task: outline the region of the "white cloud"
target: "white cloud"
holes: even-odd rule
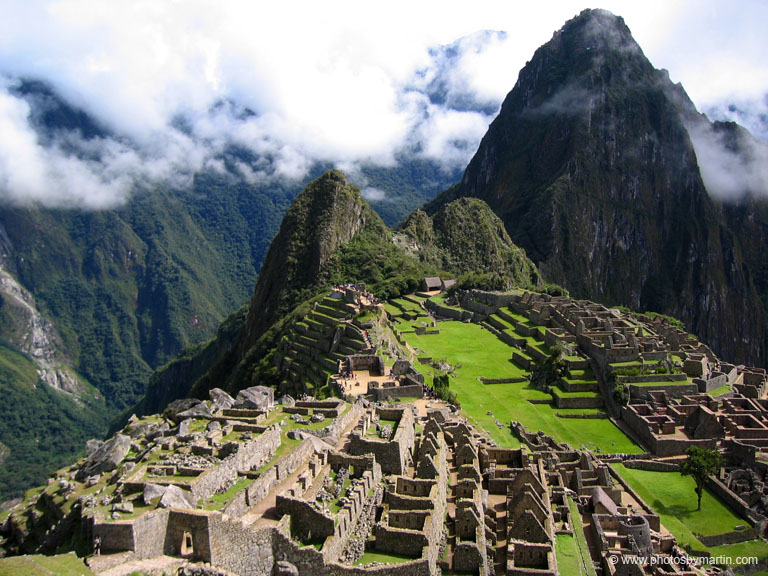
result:
[[[459,1],[390,2],[384,5],[345,0],[330,4],[306,1],[263,4],[245,1],[69,0],[0,0],[0,74],[45,79],[71,103],[86,110],[117,136],[116,140],[76,143],[81,148],[97,146],[103,167],[67,153],[60,143],[42,144],[33,130],[25,104],[3,88],[0,144],[5,196],[99,207],[123,200],[135,184],[161,180],[183,186],[199,168],[224,169],[218,155],[231,143],[274,158],[276,174],[300,178],[316,160],[354,167],[362,162],[392,165],[399,150],[416,145],[424,155],[455,167],[467,163],[491,119],[488,115],[512,87],[522,66],[578,9],[566,0],[524,5],[498,0],[479,0],[471,6]],[[640,4],[607,0],[604,7],[623,17],[655,66],[668,68],[674,80],[681,81],[699,106],[711,106],[733,97],[747,102],[768,92],[768,74],[762,60],[767,51],[762,25],[768,15],[768,6],[756,0],[735,0],[724,10],[700,0],[673,3],[655,0]],[[444,105],[429,102],[422,93],[406,93],[405,89],[426,89],[430,77],[443,73],[450,101]],[[463,38],[449,70],[438,70],[428,50]],[[273,175],[265,166],[237,166],[240,175],[254,182]],[[486,106],[486,114],[450,107],[460,100]],[[187,128],[184,134],[175,127],[174,119],[184,116]],[[474,34],[479,30],[502,30],[506,33]]]
[[[687,127],[694,146],[702,178],[709,193],[718,198],[726,200],[741,197],[746,193],[761,196],[768,196],[768,144],[754,139],[747,134],[743,134],[738,139],[738,154],[733,150],[725,133],[717,131],[704,121]]]
[[[382,201],[386,199],[386,192],[382,190],[378,189],[374,187],[367,186],[361,190],[361,194],[366,200],[371,201]]]

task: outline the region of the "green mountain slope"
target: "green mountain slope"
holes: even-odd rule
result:
[[[19,494],[25,489],[37,483],[41,483],[52,467],[61,467],[73,459],[88,439],[103,433],[107,422],[107,416],[102,397],[93,390],[77,398],[39,382],[36,364],[27,357],[0,343],[0,395],[3,399],[0,423],[0,438],[5,449],[0,448],[0,500]]]
[[[408,239],[407,246],[417,253],[421,260],[438,268],[460,274],[472,274],[488,273],[497,279],[492,282],[494,289],[508,289],[512,286],[534,286],[542,282],[537,268],[526,255],[525,251],[514,244],[507,233],[502,222],[484,201],[472,198],[461,198],[443,206],[431,217],[421,210],[414,211],[402,225],[400,230]]]
[[[136,410],[143,414],[159,411],[171,400],[189,395],[204,397],[211,388],[220,387],[233,392],[255,383],[280,386],[284,375],[281,371],[280,342],[309,314],[313,304],[324,296],[332,285],[352,282],[365,283],[373,293],[382,298],[394,297],[416,290],[423,277],[442,273],[450,275],[466,272],[493,273],[503,277],[505,285],[528,285],[539,280],[538,271],[521,250],[512,244],[496,217],[479,201],[461,201],[447,210],[443,218],[436,218],[434,223],[420,211],[408,217],[403,233],[394,234],[362,198],[356,186],[350,184],[341,172],[332,170],[310,183],[291,205],[268,252],[245,319],[238,334],[234,336],[240,315],[230,319],[218,337],[203,347],[189,351],[153,375],[147,394]],[[420,238],[416,221],[425,221],[431,240],[424,242],[424,258],[403,243],[410,233]],[[455,249],[463,251],[457,257],[449,258],[448,252]]]

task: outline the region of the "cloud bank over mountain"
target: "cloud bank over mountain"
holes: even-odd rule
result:
[[[267,7],[247,2],[218,3],[206,0],[180,4],[165,2],[86,2],[82,0],[15,2],[0,2],[5,15],[0,30],[0,196],[14,202],[38,201],[48,205],[102,208],[123,203],[137,187],[160,184],[182,188],[200,170],[218,170],[254,182],[277,177],[302,178],[316,161],[354,168],[362,163],[391,167],[402,153],[430,159],[449,170],[466,165],[527,58],[575,12],[568,2],[555,2],[543,8],[511,6],[501,2],[481,2],[468,13],[464,3],[391,3],[383,10],[348,1],[331,6],[308,2]],[[715,105],[740,97],[750,105],[768,91],[768,84],[758,52],[765,47],[757,32],[765,7],[746,1],[751,14],[723,19],[691,1],[670,7],[661,1],[637,8],[609,2],[606,7],[623,16],[656,66],[668,67],[699,105]],[[45,81],[73,107],[87,112],[104,130],[97,135],[72,132],[48,135],[36,121],[34,101],[19,92],[19,78]],[[735,80],[727,87],[699,81],[702,63],[710,61],[729,69],[738,67],[746,89]],[[741,29],[726,50],[696,40],[718,21]],[[233,148],[247,150],[256,160],[221,160]],[[693,18],[698,29],[685,31],[680,23]]]

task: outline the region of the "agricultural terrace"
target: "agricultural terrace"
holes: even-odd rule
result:
[[[613,464],[614,470],[635,490],[639,496],[659,514],[662,523],[677,539],[679,544],[687,550],[696,551],[707,550],[713,556],[723,556],[733,558],[741,556],[756,556],[760,558],[768,558],[768,543],[759,539],[738,544],[708,547],[701,543],[697,536],[712,536],[734,531],[741,527],[749,527],[748,522],[734,513],[728,506],[708,490],[704,492],[702,500],[702,509],[698,512],[693,478],[681,476],[678,472],[661,472],[630,469],[621,464]]]
[[[456,369],[451,373],[450,387],[456,392],[463,411],[470,420],[483,428],[500,447],[518,448],[521,444],[511,433],[508,426],[511,420],[519,421],[532,431],[542,430],[561,442],[567,442],[574,448],[584,447],[610,453],[640,453],[641,449],[608,419],[575,419],[557,417],[557,413],[593,414],[601,411],[597,409],[568,410],[555,408],[550,404],[531,404],[529,400],[547,401],[553,399],[550,394],[532,388],[529,382],[497,384],[483,384],[478,378],[494,379],[524,377],[529,373],[511,361],[513,348],[500,340],[492,333],[477,324],[454,321],[438,322],[439,334],[420,335],[410,332],[410,322],[398,323],[397,327],[405,332],[403,336],[419,355],[444,360]],[[432,379],[425,364],[421,368],[426,372],[428,382]],[[494,420],[502,421],[503,427],[499,428]]]

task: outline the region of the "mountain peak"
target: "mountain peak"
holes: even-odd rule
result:
[[[700,334],[720,353],[737,360],[759,360],[763,355],[762,309],[737,250],[728,243],[729,235],[705,186],[687,125],[699,115],[681,87],[673,85],[666,74],[652,67],[622,19],[604,10],[586,10],[565,24],[526,64],[467,168],[460,184],[428,207],[432,210],[457,197],[468,196],[484,199],[504,223],[513,242],[525,250],[547,279],[562,285],[578,296],[670,314],[683,319],[691,330]]]
[[[279,231],[272,243],[263,264],[251,303],[246,326],[245,346],[250,347],[266,328],[280,315],[297,303],[296,298],[287,298],[291,294],[298,294],[302,288],[313,285],[322,279],[329,261],[340,246],[349,242],[365,225],[370,218],[378,218],[364,201],[358,188],[348,182],[344,174],[338,170],[329,170],[311,183],[295,198],[284,218]]]
[[[638,47],[632,36],[630,31],[623,18],[603,9],[585,9],[577,16],[567,22],[556,34],[579,34],[586,40],[594,43],[593,48],[603,47],[618,48],[632,47],[633,49]]]

